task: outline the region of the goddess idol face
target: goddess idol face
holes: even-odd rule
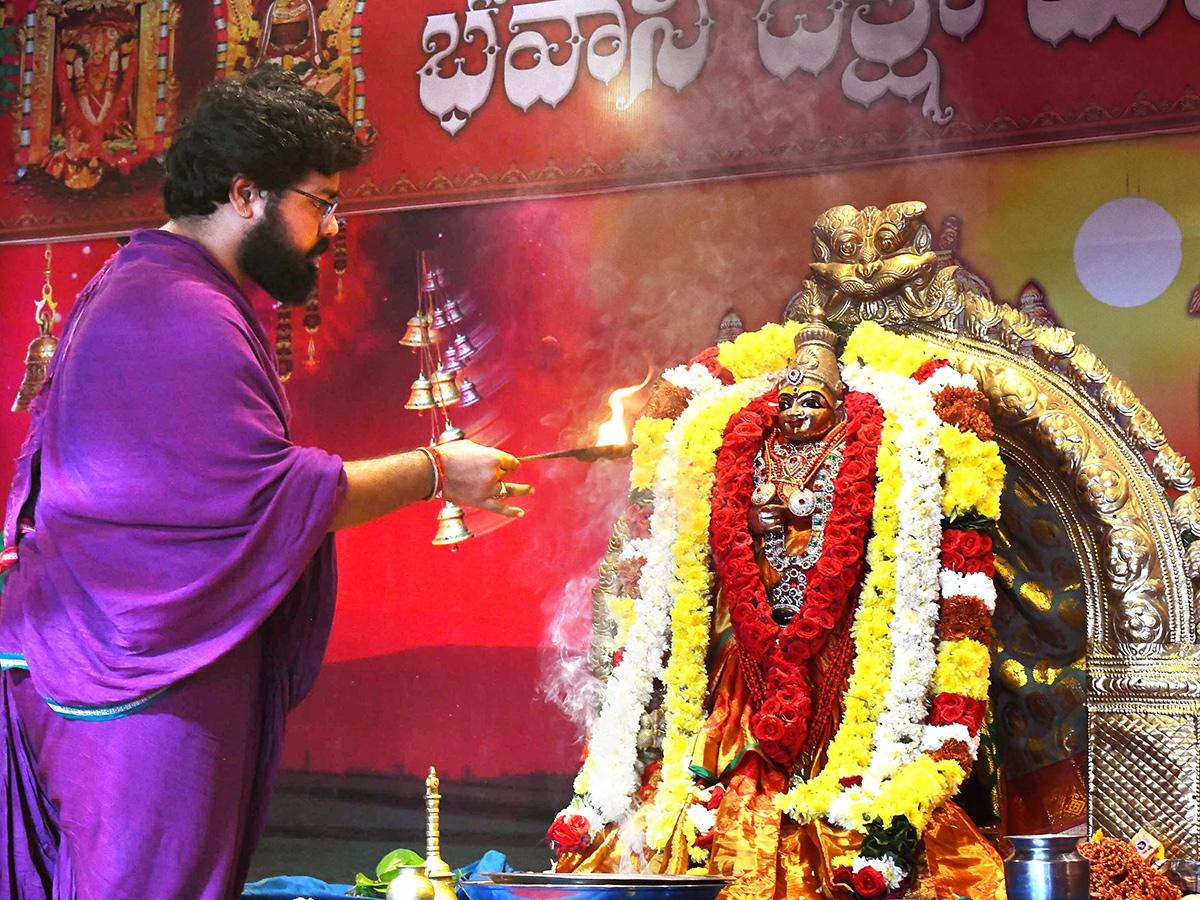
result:
[[[835,406],[822,391],[802,387],[794,392],[786,389],[780,391],[778,428],[781,435],[791,443],[812,443],[820,440],[833,428],[836,418]]]

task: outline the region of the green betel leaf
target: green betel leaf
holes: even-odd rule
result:
[[[398,848],[385,855],[376,868],[376,875],[378,879],[388,882],[395,878],[402,866],[424,865],[424,858],[415,852],[404,848]]]
[[[352,896],[374,898],[385,898],[388,882],[370,879],[362,873],[357,873],[355,883],[348,895]]]

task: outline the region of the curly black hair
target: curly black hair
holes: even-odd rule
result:
[[[264,191],[281,191],[314,170],[330,175],[356,166],[363,156],[351,126],[337,104],[305,86],[297,76],[274,65],[266,65],[241,80],[221,80],[210,86],[178,131],[165,157],[166,180],[163,185],[164,207],[171,218],[208,215],[228,200],[230,183],[240,173]]]

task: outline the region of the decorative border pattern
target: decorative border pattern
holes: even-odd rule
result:
[[[798,174],[860,165],[883,160],[933,158],[963,153],[1130,137],[1200,131],[1200,93],[1188,86],[1176,97],[1151,101],[1141,96],[1126,107],[1105,107],[1093,100],[1077,110],[1046,109],[1034,117],[1014,118],[999,110],[989,120],[957,121],[942,129],[918,118],[902,132],[872,132],[859,135],[831,135],[768,147],[744,146],[724,151],[662,152],[652,155],[629,150],[619,159],[603,163],[590,154],[571,164],[551,158],[539,165],[523,167],[515,163],[489,172],[476,165],[468,171],[450,172],[440,168],[427,179],[412,179],[405,172],[388,184],[366,178],[347,185],[342,208],[355,213],[464,204],[500,199],[567,196],[737,176]],[[62,237],[121,233],[162,220],[162,209],[156,194],[121,206],[102,204],[37,217],[0,215],[0,243]],[[357,0],[351,30],[355,79],[355,124],[357,129],[366,103],[361,51],[363,0]],[[217,47],[217,77],[222,77],[229,32],[223,14],[226,0],[213,0]]]

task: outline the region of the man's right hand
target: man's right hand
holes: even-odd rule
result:
[[[442,459],[445,480],[442,489],[443,498],[458,505],[481,508],[508,517],[521,517],[525,510],[507,504],[505,499],[530,495],[533,489],[530,485],[509,483],[505,479],[507,473],[514,471],[521,465],[518,459],[504,451],[480,445],[468,440],[460,440],[440,445],[436,448]]]

